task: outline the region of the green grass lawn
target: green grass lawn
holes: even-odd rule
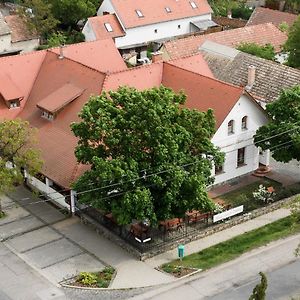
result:
[[[275,190],[275,193],[280,190],[282,185],[279,183],[275,181],[268,179],[265,179],[265,178],[258,181],[238,189],[220,196],[217,198],[219,198],[223,199],[226,203],[231,204],[232,208],[240,205],[244,205],[244,211],[250,211],[260,207],[264,206],[264,203],[258,201],[253,198],[253,192],[257,190],[260,184],[262,184],[266,187],[268,187],[273,186]]]
[[[170,269],[180,266],[202,269],[205,270],[231,260],[250,250],[267,244],[272,241],[300,232],[300,225],[298,222],[295,226],[292,218],[290,216],[243,234],[229,240],[203,250],[197,253],[184,257],[182,261],[176,260],[168,264],[162,265],[161,269],[170,273]]]

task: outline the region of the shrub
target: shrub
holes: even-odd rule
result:
[[[273,195],[274,197],[275,193],[271,192],[268,191],[266,187],[265,187],[261,184],[259,186],[257,191],[253,192],[253,196],[256,200],[266,203],[264,204],[268,204],[274,201]]]
[[[263,46],[261,46],[255,43],[242,43],[236,48],[239,50],[246,53],[254,55],[258,57],[259,57],[270,60],[275,60],[275,52],[274,48],[271,44],[267,44]]]
[[[235,18],[240,18],[246,20],[248,20],[250,17],[253,11],[252,9],[247,6],[243,5],[240,6],[232,9],[232,17]]]
[[[89,272],[82,272],[79,274],[78,281],[81,283],[85,285],[86,285],[90,286],[96,284],[98,280],[97,275]]]

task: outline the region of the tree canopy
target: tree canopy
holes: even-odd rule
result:
[[[278,161],[287,162],[293,159],[300,160],[300,85],[284,90],[283,90],[280,95],[278,100],[271,103],[266,106],[266,111],[270,119],[269,123],[259,128],[254,138],[255,144],[265,150],[270,149],[273,154],[273,158]]]
[[[80,194],[80,201],[101,209],[107,212],[112,212],[120,224],[128,224],[134,219],[141,220],[148,219],[153,225],[156,221],[167,219],[174,216],[182,216],[187,210],[196,209],[207,211],[212,209],[213,205],[207,196],[206,187],[213,182],[211,175],[212,162],[222,164],[223,156],[214,146],[210,140],[215,130],[215,123],[212,111],[203,112],[181,108],[187,97],[182,93],[176,94],[171,90],[162,86],[140,92],[133,88],[123,87],[117,91],[91,97],[89,101],[83,108],[80,114],[82,121],[71,126],[74,133],[79,139],[75,152],[78,162],[91,165],[91,169],[83,174],[74,184],[73,188]],[[92,192],[83,192],[95,188]]]
[[[299,15],[297,19],[294,23],[289,29],[288,38],[284,46],[284,50],[288,52],[289,53],[287,61],[287,65],[291,66],[292,67],[299,68],[300,66],[300,17]]]
[[[242,43],[236,48],[239,50],[243,52],[251,54],[256,56],[259,57],[270,60],[275,60],[275,52],[274,48],[271,44],[267,44],[263,46],[261,46],[255,43]]]
[[[26,169],[29,174],[34,174],[41,170],[42,164],[39,151],[36,147],[36,130],[30,127],[28,122],[17,119],[16,120],[12,120],[0,122],[0,194],[9,191],[16,183],[20,183],[23,178],[23,174],[22,169]],[[13,168],[7,167],[13,164]]]

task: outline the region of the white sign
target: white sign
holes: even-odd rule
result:
[[[213,217],[213,222],[216,222],[230,217],[240,213],[243,212],[244,207],[243,208],[243,205],[236,207],[231,209],[215,215]]]

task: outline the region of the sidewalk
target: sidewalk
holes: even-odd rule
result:
[[[81,223],[79,218],[75,217],[65,219],[61,219],[56,215],[52,213],[48,214],[42,219],[46,219],[50,224],[45,226],[60,235],[62,235],[63,239],[67,239],[72,245],[72,249],[79,248],[90,257],[95,259],[103,265],[112,265],[117,271],[117,275],[110,287],[114,289],[127,288],[134,288],[158,285],[173,282],[177,280],[170,275],[157,271],[155,268],[162,264],[177,258],[177,249],[172,250],[147,260],[145,262],[139,261],[117,245],[98,234],[91,228]],[[289,209],[280,209],[222,231],[185,245],[185,251],[186,255],[192,254],[210,246],[229,239],[233,237],[275,221],[289,215]],[[28,191],[23,188],[18,189],[18,197],[23,198],[25,193],[28,198]],[[36,212],[40,211],[37,206],[42,205],[44,210],[46,203],[35,204],[37,205],[30,206],[30,210],[34,210]],[[85,264],[83,260],[80,264],[80,271],[84,271]],[[51,223],[51,215],[55,220]],[[31,241],[27,239],[27,243],[31,245]],[[25,205],[24,209],[29,210]],[[60,269],[64,266],[60,264]]]

